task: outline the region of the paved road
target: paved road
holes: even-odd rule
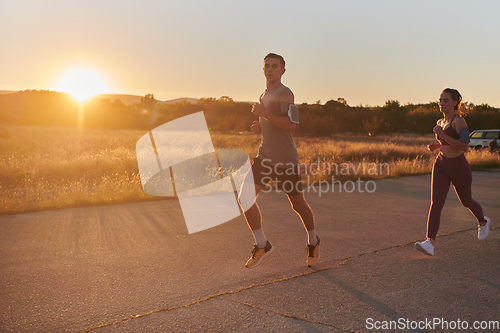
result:
[[[429,203],[430,175],[377,181],[375,192],[369,193],[329,191],[318,196],[318,188],[310,189],[306,196],[315,213],[318,232],[323,242],[321,262],[313,269],[305,267],[306,234],[283,194],[265,193],[258,198],[263,213],[266,235],[276,248],[275,252],[258,267],[248,270],[244,266],[254,242],[242,216],[212,229],[189,235],[183,221],[179,203],[174,200],[61,210],[0,217],[0,332],[123,332],[217,331],[226,332],[362,332],[391,321],[407,325],[406,319],[415,322],[443,318],[451,326],[467,319],[470,329],[474,321],[500,321],[500,231],[500,172],[474,172],[473,194],[492,221],[492,229],[486,242],[478,242],[473,215],[461,206],[451,189],[442,217],[442,223],[434,257],[428,257],[415,250],[412,243],[425,237],[425,224]],[[426,331],[411,328],[407,326],[385,331]]]

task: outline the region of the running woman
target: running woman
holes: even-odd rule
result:
[[[468,143],[464,143],[459,134],[462,128],[467,128],[466,121],[461,117],[460,105],[462,98],[458,90],[447,88],[442,91],[439,101],[440,110],[444,115],[443,119],[438,120],[437,124],[433,129],[438,143],[432,143],[427,146],[430,151],[440,149],[434,164],[432,171],[431,194],[431,202],[427,225],[427,237],[425,241],[415,243],[416,249],[433,257],[435,241],[440,224],[441,212],[444,206],[450,184],[453,183],[455,191],[463,206],[467,207],[477,219],[478,225],[478,239],[483,240],[487,238],[489,231],[490,219],[484,215],[481,205],[473,199],[471,191],[472,177],[470,166],[464,155],[468,148]]]
[[[259,117],[259,121],[254,121],[250,128],[256,134],[263,134],[257,157],[253,161],[251,170],[248,174],[253,176],[253,181],[245,180],[243,187],[250,186],[255,188],[255,196],[249,199],[256,199],[257,195],[272,179],[276,185],[277,189],[286,193],[293,209],[300,217],[308,235],[308,255],[306,261],[307,266],[313,266],[318,262],[319,258],[320,239],[316,234],[314,216],[312,211],[305,199],[302,187],[297,150],[292,137],[292,133],[296,127],[296,123],[292,122],[288,114],[289,107],[294,103],[294,96],[291,90],[280,82],[285,70],[285,62],[282,56],[270,52],[264,59],[264,73],[266,81],[266,89],[259,99],[259,103],[253,105],[252,113]],[[242,189],[239,200],[244,212],[247,223],[253,234],[255,242],[251,257],[246,263],[247,268],[254,267],[260,264],[263,258],[274,252],[274,248],[265,236],[262,226],[262,216],[256,201],[250,201],[244,197],[248,191]]]

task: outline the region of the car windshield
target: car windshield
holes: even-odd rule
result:
[[[484,132],[479,132],[478,131],[474,132],[471,136],[471,138],[478,139],[478,138],[482,138]]]

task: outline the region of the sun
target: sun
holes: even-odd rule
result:
[[[77,69],[73,69],[62,76],[57,86],[56,90],[62,92],[66,92],[72,95],[77,101],[82,102],[100,93],[104,93],[108,92],[108,85],[102,77],[92,70],[85,68],[79,68]]]

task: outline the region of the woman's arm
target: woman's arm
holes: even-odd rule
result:
[[[438,136],[450,144],[450,146],[463,151],[467,151],[469,147],[468,143],[464,143],[460,140],[455,139],[446,134],[443,130],[441,126],[437,125],[436,125],[433,130]],[[464,127],[468,127],[465,121],[462,117],[460,117],[454,122],[455,126],[454,129],[459,135],[460,128]]]
[[[438,139],[438,137],[436,133],[435,137],[438,142],[434,143],[431,143],[427,145],[427,147],[430,151],[434,151],[434,150],[442,148],[441,147],[441,145]],[[440,119],[437,121],[437,125],[441,125],[442,119]]]
[[[441,148],[441,144],[439,143],[430,143],[432,144],[428,144],[427,147],[430,151],[435,151],[433,150],[439,149]]]

